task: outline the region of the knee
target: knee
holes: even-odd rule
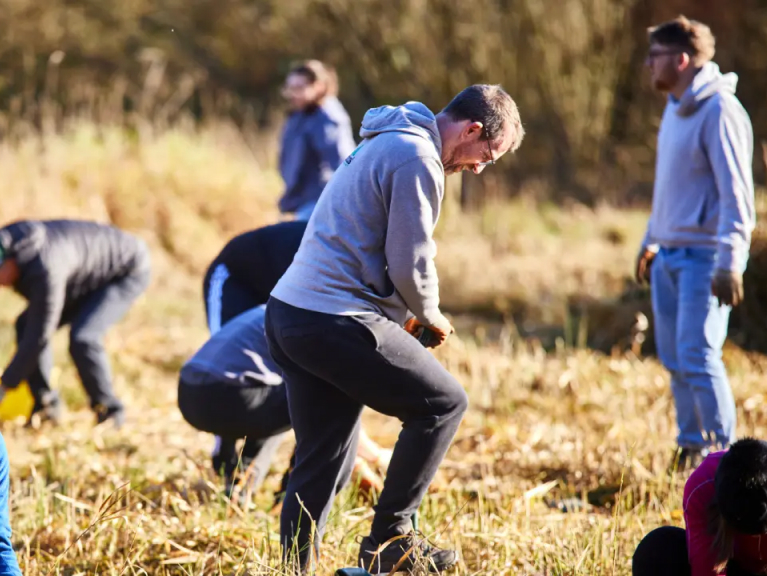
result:
[[[85,355],[89,355],[103,351],[103,344],[100,337],[94,337],[86,334],[73,331],[70,336],[69,347],[70,354],[74,357],[81,357]]]
[[[670,372],[674,373],[678,372],[679,368],[676,352],[665,349],[658,348],[658,357],[662,365]]]
[[[644,537],[637,547],[632,559],[632,576],[668,576],[689,573],[689,563],[687,555],[686,534],[684,529],[671,526],[663,526],[652,531]]]
[[[468,394],[466,392],[459,384],[459,388],[455,395],[455,404],[454,413],[463,416],[466,412],[468,410],[469,402]]]
[[[699,375],[711,374],[718,370],[719,366],[723,366],[721,355],[721,351],[710,349],[697,348],[689,346],[683,346],[678,350],[679,364],[679,369],[686,375],[694,376]]]
[[[469,402],[468,396],[465,390],[458,381],[452,380],[451,385],[447,390],[444,400],[441,404],[442,408],[442,412],[441,416],[445,417],[462,418],[468,408]]]

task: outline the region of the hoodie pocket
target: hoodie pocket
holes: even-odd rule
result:
[[[668,223],[672,228],[680,233],[692,234],[696,236],[703,234],[707,235],[712,233],[712,219],[716,221],[716,199],[712,197],[710,193],[702,187],[697,187],[688,191],[680,193],[676,200],[676,204],[669,213]],[[713,222],[713,232],[715,233],[717,223]]]

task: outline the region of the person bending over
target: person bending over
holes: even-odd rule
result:
[[[106,331],[121,319],[150,283],[150,257],[146,244],[140,239],[113,226],[86,221],[64,220],[37,221],[28,220],[12,223],[0,229],[0,286],[10,287],[28,300],[28,306],[16,321],[17,351],[0,380],[4,389],[13,389],[26,379],[35,400],[30,423],[44,419],[58,421],[60,414],[59,395],[49,387],[53,358],[51,340],[56,330],[63,326],[71,326],[69,350],[99,424],[111,419],[117,427],[124,422],[124,407],[113,391],[110,366],[103,341]]]
[[[767,442],[750,438],[736,441],[728,450],[709,454],[686,481],[683,497],[683,510],[686,529],[666,526],[653,530],[640,542],[633,556],[632,569],[634,576],[754,576],[767,573]]]

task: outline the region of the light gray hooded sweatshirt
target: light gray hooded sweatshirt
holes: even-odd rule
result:
[[[670,247],[711,247],[717,250],[716,268],[741,273],[745,268],[755,221],[752,165],[753,151],[753,133],[750,118],[734,94],[738,76],[733,73],[723,75],[716,64],[710,62],[704,65],[680,101],[669,95],[658,137],[655,183],[652,210],[644,245]]]
[[[444,194],[444,171],[441,161],[441,142],[435,116],[425,105],[413,101],[398,107],[386,106],[369,110],[363,120],[360,134],[363,140],[357,148],[338,168],[322,194],[309,222],[300,247],[290,267],[272,292],[273,297],[295,307],[335,315],[380,314],[402,325],[411,314],[428,327],[440,320],[438,279],[434,261],[436,246],[432,238]]]

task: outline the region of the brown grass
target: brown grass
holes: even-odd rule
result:
[[[0,146],[0,171],[7,188],[0,206],[1,219],[69,215],[112,220],[145,236],[152,246],[156,273],[150,291],[108,338],[118,390],[130,408],[125,431],[95,430],[61,334],[56,338],[57,382],[69,406],[64,424],[55,430],[28,431],[13,423],[2,424],[13,468],[11,510],[15,543],[24,574],[152,574],[278,574],[278,521],[265,512],[287,458],[286,444],[253,510],[244,511],[226,501],[221,486],[208,471],[209,436],[192,430],[177,413],[175,388],[177,369],[206,337],[200,290],[200,270],[231,233],[276,220],[277,179],[268,166],[260,166],[236,137],[219,131],[168,133],[137,142],[117,131],[78,125],[64,136],[24,140],[18,147]],[[440,544],[457,547],[463,559],[457,574],[629,574],[631,551],[644,533],[661,523],[679,524],[682,479],[663,474],[674,443],[673,407],[665,373],[656,361],[628,355],[607,356],[578,348],[562,338],[551,352],[521,337],[512,321],[492,328],[475,319],[436,354],[468,389],[472,405],[431,493],[422,506],[422,529]],[[529,205],[519,201],[465,217],[448,208],[440,231],[440,265],[445,303],[460,312],[496,306],[493,296],[526,303],[534,321],[564,318],[561,306],[573,292],[612,297],[621,289],[644,221],[642,213]],[[357,549],[355,538],[369,527],[370,505],[350,487],[339,496],[324,542],[321,575],[353,562]],[[728,349],[727,359],[739,408],[739,433],[767,434],[767,420],[762,394],[765,359]],[[12,320],[23,304],[7,292],[0,297],[0,356],[7,359],[12,351]],[[373,438],[391,444],[399,431],[398,422],[366,412],[365,421]],[[592,503],[583,511],[564,513],[552,506],[571,496]]]

